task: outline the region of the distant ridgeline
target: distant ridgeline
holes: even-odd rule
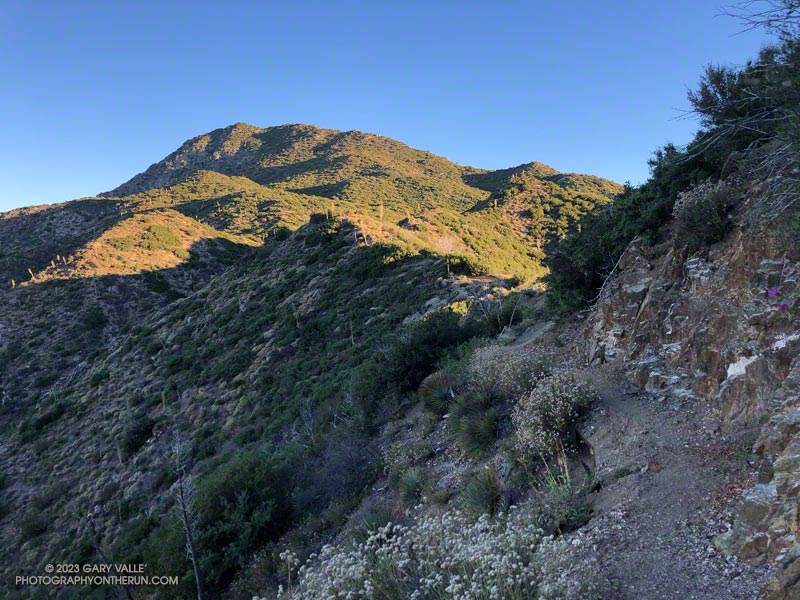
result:
[[[295,230],[315,212],[349,220],[373,242],[392,243],[409,252],[427,251],[461,257],[469,271],[478,274],[501,274],[526,279],[542,275],[542,247],[547,238],[563,236],[571,224],[596,205],[606,203],[623,188],[617,184],[595,176],[560,173],[537,162],[497,171],[487,171],[466,167],[384,137],[352,131],[341,132],[304,125],[288,125],[263,129],[241,123],[188,140],[175,152],[101,198],[85,199],[60,205],[16,210],[0,216],[0,244],[6,250],[0,258],[0,278],[20,284],[34,276],[37,280],[78,276],[133,273],[172,266],[183,260],[190,244],[214,237],[252,246],[285,228]],[[158,225],[169,228],[175,235],[167,235]]]

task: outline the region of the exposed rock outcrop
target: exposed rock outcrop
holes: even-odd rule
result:
[[[757,484],[744,493],[736,522],[717,542],[719,548],[755,563],[773,561],[778,577],[763,594],[771,600],[800,598],[800,401],[800,251],[792,241],[771,231],[736,230],[723,242],[693,255],[672,240],[651,246],[639,239],[631,243],[602,291],[586,330],[587,358],[594,364],[621,357],[628,365],[628,376],[644,389],[669,397],[709,402],[719,410],[720,426],[724,431],[753,432],[757,440],[753,449],[762,458]]]

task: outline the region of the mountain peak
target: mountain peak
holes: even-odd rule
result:
[[[238,122],[191,138],[166,157],[113,190],[100,195],[120,197],[171,186],[186,180],[198,171],[214,171],[224,175],[247,177],[260,184],[269,184],[310,171],[329,170],[342,172],[305,187],[330,184],[329,179],[341,180],[367,173],[393,173],[412,177],[428,171],[428,175],[460,180],[465,176],[474,178],[476,182],[490,181],[493,188],[497,182],[504,184],[516,174],[539,177],[558,174],[557,170],[537,162],[527,163],[513,168],[490,172],[479,169],[466,168],[426,151],[414,149],[399,141],[379,135],[356,130],[340,131],[300,123],[279,125],[265,128],[242,122]]]
[[[111,191],[100,196],[124,196],[180,183],[197,171],[208,170],[234,176],[256,176],[262,159],[271,156],[287,154],[294,155],[296,150],[302,150],[309,140],[315,140],[337,132],[303,124],[288,124],[265,128],[239,122],[189,139],[176,150],[165,158]]]

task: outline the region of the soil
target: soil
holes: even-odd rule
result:
[[[606,577],[613,583],[619,599],[754,600],[769,574],[768,567],[754,567],[717,551],[712,541],[731,524],[734,505],[742,490],[752,484],[754,468],[747,434],[725,434],[713,409],[696,401],[647,394],[627,383],[618,365],[608,364],[582,372],[597,388],[599,399],[582,426],[582,433],[593,448],[596,467],[593,501],[596,516],[573,536],[573,545],[596,547]]]

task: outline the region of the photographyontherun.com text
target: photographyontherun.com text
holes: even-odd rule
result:
[[[29,575],[19,575],[15,577],[15,586],[77,586],[82,587],[91,586],[169,586],[178,584],[178,576],[154,575],[145,574],[146,564],[49,564],[45,566],[45,574]]]

